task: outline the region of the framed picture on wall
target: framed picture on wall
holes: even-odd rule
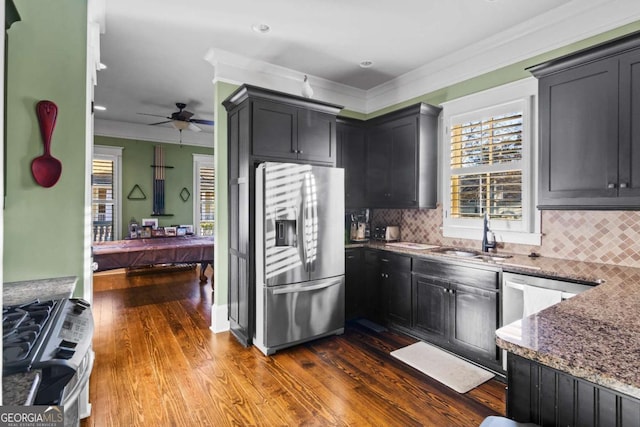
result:
[[[143,218],[142,221],[142,225],[145,226],[150,226],[154,229],[157,229],[158,227],[158,219],[156,218]]]

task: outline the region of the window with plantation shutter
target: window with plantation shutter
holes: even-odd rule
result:
[[[120,239],[120,202],[119,200],[121,147],[111,147],[95,146],[92,163],[92,184],[91,188],[92,196],[92,240],[95,242],[116,240]]]
[[[196,225],[196,233],[200,236],[214,236],[215,214],[215,170],[212,156],[194,154],[194,175],[196,194],[194,210],[194,221]]]
[[[454,218],[480,218],[487,212],[491,218],[513,221],[522,221],[522,164],[523,112],[514,107],[515,111],[468,122],[452,124],[450,132],[450,145],[451,149],[450,164],[451,172],[450,183],[450,215]]]
[[[490,221],[490,227],[499,237],[497,241],[539,244],[539,221],[535,207],[534,144],[535,133],[532,125],[535,109],[534,98],[537,92],[536,83],[527,81],[493,89],[444,104],[443,194],[444,236],[449,237],[472,238],[481,239],[482,219],[486,213]]]

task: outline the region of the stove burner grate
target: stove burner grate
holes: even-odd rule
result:
[[[56,302],[52,301],[39,302],[39,299],[25,304],[3,307],[3,364],[15,364],[29,359],[32,354],[32,350],[36,344],[43,330],[46,326]]]

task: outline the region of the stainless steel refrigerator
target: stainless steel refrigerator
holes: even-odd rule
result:
[[[256,173],[256,243],[256,325],[254,343],[264,354],[269,355],[280,349],[313,339],[344,332],[344,169],[297,164],[267,162],[258,166]]]

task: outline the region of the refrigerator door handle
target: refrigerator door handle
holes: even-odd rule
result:
[[[301,190],[301,197],[299,209],[299,214],[301,227],[300,230],[300,235],[302,243],[301,247],[302,257],[302,262],[304,266],[305,271],[309,271],[308,267],[307,254],[307,243],[306,228],[307,224],[306,217],[306,196],[305,191],[304,178]]]
[[[305,267],[306,271],[315,272],[317,253],[317,211],[316,186],[315,177],[311,171],[304,175],[304,181],[302,191],[302,208],[303,250]]]
[[[318,236],[317,237],[318,229],[317,197],[316,194],[316,183],[315,176],[310,172],[312,198],[311,203],[311,230],[310,234],[311,254],[310,271],[315,273],[316,262],[317,258],[317,254]]]
[[[286,286],[279,289],[273,289],[273,294],[276,295],[292,293],[296,293],[312,291],[328,288],[332,286],[339,285],[342,283],[342,280],[336,280],[308,286],[300,286],[296,285],[292,286]]]

